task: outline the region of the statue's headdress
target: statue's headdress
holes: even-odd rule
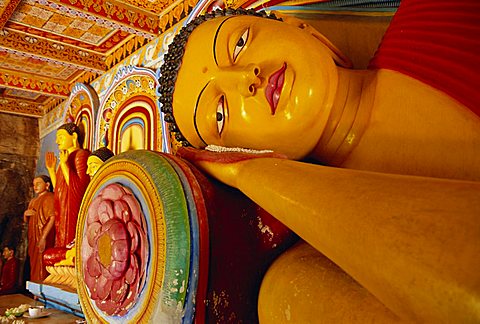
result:
[[[114,154],[111,150],[106,147],[102,147],[92,152],[90,156],[95,156],[97,157],[104,162],[105,162],[110,158],[114,156]]]
[[[173,41],[169,46],[168,52],[164,55],[164,62],[160,69],[161,75],[159,80],[160,88],[160,100],[162,112],[165,114],[165,121],[169,123],[169,131],[174,134],[175,139],[183,146],[191,146],[190,144],[181,133],[175,121],[173,114],[173,95],[175,88],[175,84],[185,51],[185,47],[189,37],[196,27],[211,19],[224,16],[247,15],[273,19],[280,20],[275,17],[275,15],[264,12],[257,12],[253,10],[247,10],[241,8],[237,9],[231,9],[217,10],[197,17],[181,29],[179,33],[175,36]]]

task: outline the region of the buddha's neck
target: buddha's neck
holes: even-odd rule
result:
[[[79,149],[78,145],[74,146],[73,146],[67,149],[68,153],[70,154]]]
[[[345,160],[360,140],[367,126],[369,120],[375,93],[376,74],[372,71],[361,71],[338,68],[339,78],[337,91],[328,122],[320,139],[311,155],[315,159],[323,163],[334,166],[339,165]]]

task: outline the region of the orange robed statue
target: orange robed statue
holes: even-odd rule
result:
[[[24,213],[24,221],[28,223],[28,253],[30,261],[30,280],[35,281],[41,281],[45,279],[47,274],[43,261],[43,252],[47,249],[54,246],[54,231],[53,229],[55,220],[54,195],[51,191],[53,188],[50,178],[44,175],[41,175],[34,178],[33,183],[34,192],[38,196],[30,201],[28,208]]]

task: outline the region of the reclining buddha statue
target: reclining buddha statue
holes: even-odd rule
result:
[[[171,130],[180,144],[194,148],[180,148],[178,153],[215,178],[238,189],[294,231],[305,241],[278,259],[264,278],[259,299],[260,322],[307,322],[323,318],[335,321],[358,319],[354,305],[362,305],[358,298],[366,298],[378,314],[377,321],[398,320],[468,322],[480,321],[480,276],[477,270],[480,265],[480,117],[480,74],[475,70],[479,63],[480,4],[473,0],[457,1],[403,0],[367,70],[354,70],[346,57],[319,32],[300,20],[244,10],[222,10],[198,17],[182,29],[170,46],[161,69],[161,104]],[[256,154],[229,152],[238,148],[244,152],[261,152]],[[337,289],[346,293],[330,298]],[[321,308],[316,300],[328,303]],[[208,152],[219,148],[224,153]]]

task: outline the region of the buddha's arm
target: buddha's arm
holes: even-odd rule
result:
[[[34,216],[36,212],[33,208],[32,205],[32,199],[29,203],[27,210],[24,211],[24,213],[23,218],[24,222],[28,222],[28,217]]]
[[[286,160],[267,158],[258,158],[234,163],[222,163],[206,161],[193,161],[201,168],[221,181],[237,188],[293,230],[305,240],[340,266],[386,305],[400,316],[422,322],[429,321],[471,322],[480,320],[480,314],[477,306],[480,302],[480,221],[480,183],[383,174],[325,167]]]
[[[44,228],[43,229],[39,242],[38,247],[40,252],[43,252],[45,249],[46,244],[46,240],[55,223],[55,218],[53,214],[51,217],[49,217],[48,221]]]

